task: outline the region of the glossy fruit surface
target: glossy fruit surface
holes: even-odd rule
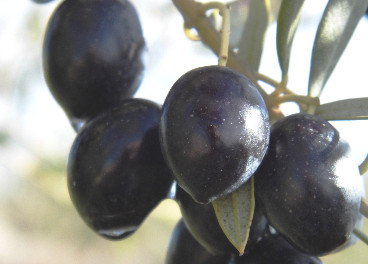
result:
[[[267,153],[260,167],[255,174],[255,195],[271,225],[294,245],[304,252],[314,255],[323,255],[337,249],[349,241],[354,227],[358,221],[360,204],[363,193],[363,182],[358,170],[358,166],[351,156],[349,145],[341,138],[339,133],[331,124],[315,116],[299,113],[287,117],[274,124],[271,130],[270,145]]]
[[[201,246],[190,233],[181,219],[176,225],[170,239],[169,246],[167,252],[165,264],[228,264],[230,259],[230,255],[226,255],[216,256],[209,253],[206,249]]]
[[[140,23],[135,9],[129,1],[125,0],[66,0],[56,9],[49,21],[45,35],[43,49],[43,66],[45,79],[54,97],[64,110],[72,122],[79,119],[83,120],[91,118],[125,98],[130,97],[134,94],[141,80],[143,66],[141,58],[145,46]]]
[[[322,264],[322,262],[316,257],[305,254],[299,251],[290,245],[285,239],[280,236],[276,234],[272,235],[269,234],[260,240],[252,249],[247,252],[243,256],[235,258],[232,264]]]
[[[240,254],[233,245],[229,241],[222,230],[219,224],[212,204],[200,204],[194,201],[191,196],[178,186],[176,194],[176,199],[180,207],[183,219],[190,232],[197,241],[210,252],[215,255],[224,254],[228,254],[230,253],[235,255]],[[267,226],[267,222],[261,211],[256,206],[247,244],[246,249],[256,243],[259,238],[264,234]]]
[[[82,128],[74,142],[69,156],[67,169],[68,177],[68,186],[71,199],[84,221],[99,234],[110,239],[118,239],[126,237],[134,232],[152,209],[166,196],[172,184],[171,176],[164,162],[159,143],[158,132],[158,127],[160,115],[160,107],[150,101],[139,99],[126,99],[121,105],[101,114],[87,124]]]
[[[160,127],[161,144],[165,158],[179,185],[189,193],[197,202],[206,203],[231,192],[238,188],[250,178],[261,162],[267,149],[269,137],[269,123],[267,109],[262,97],[254,85],[248,78],[226,67],[216,66],[208,66],[189,71],[185,74],[174,84],[167,97],[164,104]]]

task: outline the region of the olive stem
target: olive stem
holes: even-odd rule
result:
[[[220,49],[218,57],[218,65],[221,66],[226,66],[228,58],[229,45],[230,31],[230,11],[229,13],[230,6],[219,2],[210,2],[203,4],[201,7],[201,12],[204,13],[209,10],[212,9],[218,9],[223,19],[222,22],[221,36]]]
[[[364,217],[368,218],[368,203],[362,196],[360,208],[360,212]]]
[[[361,175],[365,174],[368,170],[368,153],[365,159],[359,166],[359,170]]]
[[[363,232],[357,228],[354,228],[353,232],[355,236],[359,238],[359,239],[367,245],[368,245],[368,236]]]
[[[221,32],[221,42],[220,49],[219,60],[218,64],[221,66],[226,66],[228,58],[229,45],[230,33],[230,6],[228,5],[224,5],[224,6],[221,10],[221,14],[223,17],[223,26]]]
[[[317,105],[310,104],[312,105],[308,105],[308,107],[306,113],[313,115],[314,115],[317,107]]]
[[[284,93],[286,93],[288,91],[287,88],[288,76],[286,75],[284,76],[283,76],[282,80],[278,86],[277,86],[275,90],[272,94],[273,95],[278,95]]]
[[[270,77],[258,72],[255,72],[255,77],[259,80],[264,82],[274,87],[275,89],[275,91],[271,94],[278,94],[283,93],[292,94],[296,94],[286,87],[287,79],[284,79],[280,82],[277,81],[271,78]],[[281,92],[281,88],[278,87],[281,87],[284,86]],[[279,88],[279,91],[276,90]]]

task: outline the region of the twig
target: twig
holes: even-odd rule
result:
[[[368,237],[365,233],[360,230],[356,228],[354,228],[353,233],[356,236],[363,242],[367,245],[368,245]]]

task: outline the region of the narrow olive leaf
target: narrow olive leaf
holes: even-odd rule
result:
[[[266,31],[270,22],[270,0],[252,0],[249,7],[248,18],[245,23],[245,24],[239,43],[239,52],[238,50],[239,59],[257,71],[259,67],[263,49],[263,47]]]
[[[363,15],[368,5],[368,0],[329,0],[317,30],[312,53],[311,66],[309,80],[308,94],[311,96],[320,96],[323,89],[327,81],[334,69],[353,33],[360,19]]]
[[[212,202],[219,224],[226,236],[229,240],[239,252],[241,256],[244,252],[244,250],[247,242],[255,208],[254,187],[254,180],[253,177],[251,179],[236,191],[222,198],[220,198]]]
[[[321,105],[316,108],[315,114],[326,120],[363,120],[368,119],[368,96],[363,98],[355,98],[342,100],[324,104]]]
[[[279,62],[282,72],[283,78],[288,75],[290,57],[292,45],[296,30],[300,19],[302,7],[305,1],[306,0],[283,0],[281,4],[277,22],[277,53]]]

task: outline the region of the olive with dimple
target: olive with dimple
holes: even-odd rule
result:
[[[268,151],[261,165],[255,174],[255,195],[271,225],[292,244],[304,252],[314,255],[323,255],[338,249],[350,240],[354,228],[358,222],[361,199],[363,195],[363,180],[359,173],[358,167],[351,154],[350,148],[347,142],[341,138],[339,133],[330,123],[315,116],[299,113],[284,118],[275,123],[271,130],[270,143]]]
[[[160,201],[166,198],[172,184],[172,178],[161,153],[158,134],[158,127],[160,116],[160,107],[156,104],[147,100],[139,99],[126,99],[121,105],[104,112],[86,124],[79,132],[72,146],[69,156],[67,169],[69,193],[72,201],[83,220],[95,231],[102,236],[112,239],[119,239],[127,237],[137,229],[152,209],[156,207]]]
[[[232,192],[238,188],[250,178],[261,162],[267,149],[269,137],[269,126],[268,112],[263,98],[253,83],[245,76],[227,67],[215,66],[206,66],[189,71],[178,79],[171,89],[164,103],[160,126],[161,146],[168,165],[179,185],[186,191],[198,202],[207,203]]]
[[[75,126],[82,122],[95,116],[107,109],[117,104],[122,100],[133,96],[139,86],[144,67],[142,62],[142,58],[145,45],[140,22],[136,10],[128,0],[67,0],[62,2],[54,12],[49,20],[45,34],[43,46],[43,67],[45,79],[52,94]]]

